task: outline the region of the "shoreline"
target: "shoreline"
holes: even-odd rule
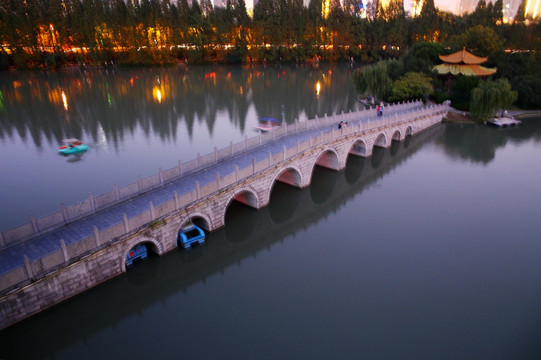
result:
[[[442,122],[465,123],[475,123],[480,122],[473,117],[467,112],[462,111],[452,108],[444,118]],[[509,115],[513,117],[518,119],[522,118],[535,117],[541,117],[541,110],[508,110]]]

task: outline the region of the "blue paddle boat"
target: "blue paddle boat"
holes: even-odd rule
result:
[[[189,248],[195,243],[199,244],[203,244],[205,240],[205,234],[203,230],[199,227],[193,224],[191,224],[186,227],[180,230],[178,238],[179,244],[181,246],[185,249]]]
[[[126,266],[131,266],[135,260],[143,260],[147,258],[148,254],[147,250],[146,245],[142,244],[139,244],[133,248],[129,251],[126,257]]]
[[[69,138],[71,139],[65,139],[62,141],[66,144],[62,146],[58,149],[58,150],[60,154],[66,155],[85,152],[90,148],[79,140],[74,138]]]

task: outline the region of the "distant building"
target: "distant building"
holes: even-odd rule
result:
[[[503,13],[504,21],[508,22],[512,22],[515,17],[520,6],[523,0],[503,0]],[[525,13],[524,15],[528,17],[537,18],[539,17],[541,10],[541,0],[526,0]],[[479,0],[460,0],[458,11],[458,14],[463,15],[463,14],[472,13],[476,8],[478,4]],[[486,3],[492,3],[494,4],[496,0],[487,0]]]

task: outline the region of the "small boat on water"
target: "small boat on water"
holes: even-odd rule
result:
[[[488,120],[488,124],[498,127],[502,128],[505,127],[509,127],[516,126],[522,123],[521,122],[521,121],[516,119],[512,117],[500,117],[498,118],[494,118],[490,120]]]
[[[178,237],[179,245],[186,249],[190,248],[194,244],[203,244],[205,240],[205,235],[204,230],[197,226],[198,225],[190,224],[185,227],[179,231]]]
[[[281,127],[282,123],[281,121],[271,117],[264,117],[259,119],[259,124],[253,128],[257,131],[266,132],[271,131],[280,127]]]
[[[86,151],[90,148],[88,146],[82,143],[79,139],[73,138],[68,138],[70,139],[66,139],[62,140],[65,145],[61,146],[57,151],[61,154],[67,155],[77,153],[81,153]]]
[[[147,258],[148,254],[147,247],[143,244],[139,244],[130,250],[126,256],[126,266],[132,266],[134,261],[139,260],[143,260]]]

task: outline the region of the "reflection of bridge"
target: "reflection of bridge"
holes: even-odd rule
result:
[[[177,232],[182,225],[191,220],[210,231],[224,226],[227,207],[235,200],[258,209],[268,205],[273,185],[277,181],[299,187],[310,186],[314,166],[318,165],[336,170],[344,169],[349,153],[364,157],[371,156],[374,146],[390,147],[392,140],[402,140],[439,122],[448,110],[446,105],[423,107],[421,102],[392,105],[386,108],[386,116],[377,119],[374,109],[287,125],[271,133],[252,138],[205,156],[147,178],[97,197],[90,196],[85,201],[2,234],[0,260],[0,290],[6,295],[1,298],[0,327],[6,326],[74,295],[125,271],[125,257],[129,250],[138,244],[146,242],[155,253],[160,255],[177,247]],[[335,125],[341,120],[349,122],[349,126],[339,130]]]

